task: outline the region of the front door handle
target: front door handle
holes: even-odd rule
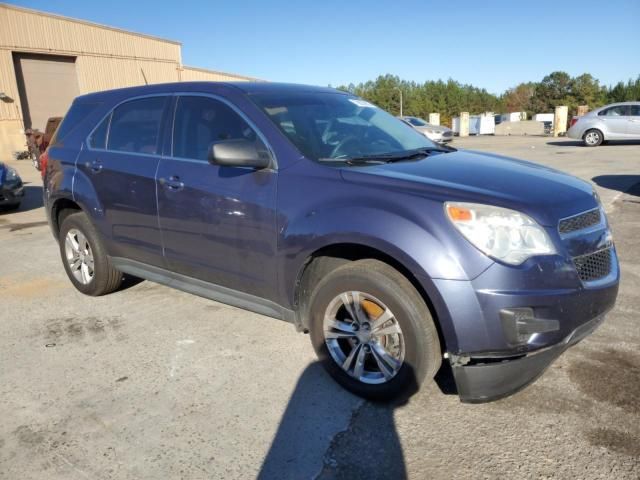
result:
[[[85,163],[86,168],[93,173],[99,173],[102,171],[103,165],[101,161],[99,160],[93,160],[95,161]]]
[[[174,175],[168,178],[169,179],[161,178],[159,179],[159,183],[164,187],[169,190],[174,191],[179,191],[183,189],[185,185],[180,179],[179,177]]]

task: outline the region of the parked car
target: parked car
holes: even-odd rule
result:
[[[62,117],[52,117],[48,119],[44,133],[38,130],[28,129],[25,132],[27,139],[28,152],[34,166],[38,170],[42,170],[40,159],[41,155],[45,152],[54,134],[62,120]]]
[[[640,102],[622,102],[608,105],[592,111],[580,117],[573,117],[567,135],[571,138],[583,140],[585,146],[592,147],[600,145],[609,140],[640,140]]]
[[[98,296],[117,290],[125,273],[293,323],[299,331],[307,332],[323,365],[342,386],[366,398],[387,399],[406,394],[437,373],[443,361],[450,363],[461,400],[468,402],[487,401],[509,395],[535,380],[563,351],[592,332],[616,302],[620,270],[605,213],[590,183],[537,164],[439,146],[382,110],[353,95],[331,89],[272,83],[184,83],[117,89],[76,98],[47,151],[49,158],[44,179],[45,209],[70,282],[83,294]]]
[[[0,207],[7,209],[18,209],[24,195],[24,190],[23,183],[19,175],[15,169],[1,162],[0,163]]]
[[[447,143],[453,141],[453,131],[447,127],[432,125],[420,118],[409,116],[404,116],[400,118],[418,131],[434,142],[439,143]]]

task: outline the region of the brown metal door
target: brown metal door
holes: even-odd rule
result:
[[[25,128],[36,128],[44,132],[49,117],[64,116],[74,98],[79,95],[79,90],[75,64],[75,57],[14,53],[14,62],[22,106]]]

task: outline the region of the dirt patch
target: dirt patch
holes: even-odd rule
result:
[[[82,318],[65,317],[52,319],[45,324],[45,331],[44,335],[46,344],[63,344],[67,342],[79,341],[87,336],[94,341],[101,341],[107,338],[111,332],[115,332],[121,328],[121,321],[118,317],[102,318],[90,317],[82,319]],[[116,340],[121,340],[120,336],[116,335]]]
[[[63,287],[59,281],[54,281],[53,279],[44,277],[15,283],[15,280],[9,281],[4,278],[0,281],[0,285],[3,290],[3,295],[7,298],[13,298],[17,297],[24,298],[39,297],[43,295],[43,293],[49,293],[50,291],[59,289]]]
[[[596,446],[604,447],[611,451],[627,455],[636,459],[640,459],[640,438],[629,433],[607,428],[599,428],[588,431],[586,437],[590,444]]]
[[[540,413],[561,415],[568,414],[573,414],[581,416],[589,415],[589,413],[594,407],[594,403],[571,393],[554,388],[537,384],[533,384],[524,390],[515,395],[494,403],[488,404],[488,407],[510,412],[516,409],[521,409],[527,412],[534,410]]]
[[[24,445],[32,447],[42,444],[45,440],[44,435],[40,432],[27,425],[22,425],[13,432],[16,436],[19,442]]]
[[[32,222],[17,224],[13,224],[3,225],[0,228],[7,229],[11,232],[23,230],[27,229],[41,226],[48,225],[48,221],[38,221],[36,222]]]
[[[579,361],[573,361],[568,370],[569,378],[583,393],[596,400],[617,406],[632,414],[640,414],[640,355],[627,351],[608,349],[604,351],[586,353],[583,359]]]

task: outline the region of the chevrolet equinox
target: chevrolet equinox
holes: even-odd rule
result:
[[[95,296],[114,292],[128,274],[293,323],[299,331],[308,332],[317,355],[335,380],[351,391],[366,398],[384,400],[402,395],[435,375],[443,361],[449,363],[461,401],[484,402],[510,395],[534,381],[562,352],[595,330],[616,301],[619,279],[618,260],[603,208],[591,185],[570,175],[525,161],[437,145],[401,121],[359,97],[332,89],[273,83],[231,83],[187,82],[111,90],[76,98],[45,154],[44,196],[47,215],[70,281],[82,293]]]

